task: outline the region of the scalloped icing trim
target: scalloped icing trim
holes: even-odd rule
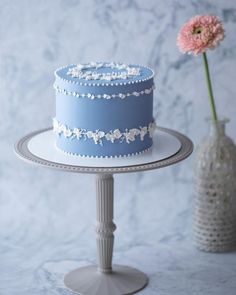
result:
[[[53,87],[57,93],[60,93],[66,95],[70,95],[79,98],[88,98],[93,100],[94,99],[110,99],[118,97],[119,98],[123,99],[130,96],[135,96],[137,97],[146,94],[146,95],[151,93],[155,88],[155,87],[154,83],[153,86],[149,88],[139,91],[140,92],[136,91],[129,93],[110,94],[99,94],[85,93],[71,92],[60,88],[54,84]]]
[[[152,147],[152,145],[148,148],[138,152],[126,154],[124,155],[106,156],[94,156],[84,155],[76,153],[68,152],[58,147],[56,143],[55,142],[55,146],[59,151],[71,156],[76,156],[80,158],[101,159],[118,158],[125,158],[139,155],[149,151]],[[108,166],[107,168],[109,168]]]
[[[133,84],[141,82],[147,81],[153,78],[155,74],[155,72],[149,67],[141,65],[136,65],[134,66],[146,68],[152,72],[152,74],[151,75],[143,79],[138,79],[138,80],[122,82],[110,83],[96,83],[82,82],[78,82],[71,80],[65,79],[61,77],[56,73],[59,71],[65,69],[70,66],[76,66],[76,64],[68,64],[70,65],[63,66],[59,68],[54,71],[54,75],[59,79],[65,82],[77,85],[86,86],[120,86]]]

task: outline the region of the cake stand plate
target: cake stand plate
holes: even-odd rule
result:
[[[139,155],[130,157],[108,158],[92,158],[69,155],[62,152],[55,147],[55,136],[52,129],[46,129],[33,132],[19,140],[15,145],[15,152],[21,159],[34,164],[69,172],[86,173],[96,173],[96,227],[95,225],[97,248],[97,254],[98,266],[87,266],[73,270],[65,275],[64,282],[66,287],[77,294],[90,295],[122,295],[135,293],[142,289],[147,285],[148,280],[147,275],[136,269],[128,266],[112,265],[114,233],[116,226],[113,221],[114,199],[114,179],[113,174],[118,173],[123,173],[136,172],[161,168],[178,162],[186,158],[192,153],[193,145],[190,139],[178,132],[168,129],[159,127],[154,134],[153,140],[154,144],[150,150]]]
[[[66,154],[55,147],[55,135],[51,128],[41,130],[30,133],[18,141],[15,145],[15,151],[20,158],[31,163],[70,172],[89,173],[121,173],[155,169],[170,165],[185,159],[192,151],[193,146],[191,142],[187,137],[180,133],[166,128],[158,127],[153,136],[153,145],[151,149],[138,155],[125,157],[109,158],[100,158],[82,157],[74,155]]]

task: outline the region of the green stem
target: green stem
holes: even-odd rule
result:
[[[213,93],[211,81],[209,69],[207,57],[206,53],[204,51],[203,55],[203,59],[205,71],[207,83],[208,88],[208,92],[210,100],[211,109],[212,115],[212,119],[215,121],[217,121],[217,116],[215,103]]]

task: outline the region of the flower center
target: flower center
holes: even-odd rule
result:
[[[193,34],[197,34],[197,35],[202,33],[203,32],[203,28],[201,27],[196,27],[195,29],[194,27]]]

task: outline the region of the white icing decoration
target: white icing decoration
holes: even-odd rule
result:
[[[150,88],[143,90],[139,92],[135,91],[131,93],[125,93],[127,94],[122,93],[116,94],[109,95],[111,94],[93,94],[89,93],[85,94],[86,93],[71,92],[64,89],[60,89],[59,87],[54,84],[54,89],[55,89],[57,93],[61,93],[65,95],[70,95],[74,96],[78,98],[80,97],[84,98],[86,97],[92,99],[100,98],[109,99],[117,97],[123,99],[129,96],[133,95],[137,97],[141,95],[148,94],[149,94],[155,89],[155,85],[154,85]]]
[[[90,62],[92,63],[84,64],[78,64],[67,71],[67,75],[69,75],[74,78],[76,78],[88,80],[104,80],[108,81],[119,80],[126,80],[141,75],[141,72],[139,67],[132,67],[128,65],[124,64],[117,63],[111,62],[113,63],[102,63]],[[100,68],[106,68],[120,70],[119,72],[111,72],[107,73],[97,72],[95,71]]]
[[[68,138],[72,136],[73,133],[74,132],[65,126],[63,126],[64,128],[63,127],[63,132],[64,136]]]
[[[146,135],[148,131],[148,127],[146,126],[144,127],[140,127],[140,138],[142,142],[144,140],[144,136]]]
[[[56,146],[58,150],[63,151],[65,154],[79,156],[77,157],[84,158],[88,158],[92,159],[97,158],[125,158],[136,155],[142,154],[147,152],[152,148],[150,147],[148,148],[138,152],[121,155],[107,156],[97,156],[87,155],[76,153],[69,152],[62,149]]]
[[[102,140],[101,139],[105,136],[105,132],[101,131],[96,130],[98,131],[95,132],[89,131],[91,134],[91,138],[93,138],[95,144],[99,144],[98,143],[102,144]]]
[[[153,134],[156,128],[156,123],[154,122],[150,122],[148,126],[148,130],[150,137],[153,137]]]
[[[53,130],[56,134],[61,135],[63,134],[65,137],[70,138],[76,138],[79,140],[83,138],[84,140],[89,139],[93,139],[94,143],[102,145],[102,140],[106,139],[107,140],[112,142],[113,144],[116,140],[122,143],[124,139],[127,143],[129,143],[135,141],[136,137],[139,136],[142,141],[143,141],[146,134],[148,134],[152,138],[154,132],[156,128],[156,124],[155,121],[149,123],[149,125],[147,126],[142,127],[138,128],[133,128],[129,130],[127,129],[123,133],[118,129],[116,129],[107,133],[103,131],[99,130],[94,131],[77,128],[71,129],[69,128],[65,125],[61,123],[55,118],[53,120]]]
[[[133,129],[127,130],[126,128],[126,132],[124,134],[125,138],[127,143],[130,143],[130,141],[135,141],[135,137],[140,134],[140,130],[138,129]]]
[[[119,139],[122,135],[122,134],[119,129],[115,129],[113,132],[113,135],[115,139]]]
[[[78,140],[79,139],[82,137],[83,133],[82,129],[76,128],[74,128],[73,133],[73,135],[74,133]]]
[[[61,77],[61,75],[57,73],[60,71],[69,68],[67,67],[72,65],[68,65],[66,66],[64,66],[57,69],[54,73],[57,79],[58,79],[70,84],[76,85],[87,86],[85,85],[92,86],[98,86],[98,87],[106,85],[103,83],[99,83],[101,82],[95,83],[86,83],[82,81],[71,80]],[[137,79],[133,81],[132,82],[132,84],[137,83],[143,82],[149,80],[153,78],[155,74],[153,70],[150,68],[146,66],[142,65],[134,65],[141,68],[149,69],[150,73],[148,76]],[[129,81],[123,80],[123,81],[118,83],[114,83],[112,82],[107,85],[111,86],[115,86],[121,85],[121,86],[129,84],[131,84],[131,82],[131,81]],[[77,66],[75,65],[73,65],[73,66]]]

